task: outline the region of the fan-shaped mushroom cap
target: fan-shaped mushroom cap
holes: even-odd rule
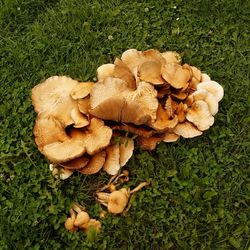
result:
[[[70,94],[72,98],[76,100],[79,99],[84,98],[89,95],[92,87],[94,83],[92,82],[81,82],[75,86],[71,91]]]
[[[159,135],[159,136],[156,135],[149,138],[141,137],[137,137],[137,141],[140,146],[143,150],[147,150],[151,151],[155,149],[158,143],[159,144],[163,139],[164,133],[163,135]]]
[[[106,157],[106,153],[105,151],[101,151],[93,156],[92,157],[87,165],[83,167],[84,168],[77,170],[80,172],[87,175],[94,174],[100,171],[103,166],[105,162]]]
[[[79,110],[79,108],[75,108],[73,109],[72,109],[70,114],[72,119],[74,122],[74,127],[77,128],[81,128],[86,126],[89,125],[89,121]]]
[[[152,119],[153,121],[156,117],[156,112],[158,104],[157,97],[157,92],[151,84],[145,82],[141,82],[135,92],[128,88],[127,83],[119,79],[110,77],[101,82],[96,83],[92,90],[90,98],[90,104],[91,108],[89,111],[91,114],[102,119],[111,120],[121,122],[130,122],[138,125],[143,124]]]
[[[197,85],[197,90],[204,89],[211,93],[213,95],[214,95],[218,102],[223,98],[224,94],[224,90],[222,86],[218,83],[214,81],[208,81],[204,82],[201,82],[201,83]]]
[[[180,54],[179,54],[175,51],[168,51],[161,53],[162,56],[165,60],[167,64],[171,63],[175,63],[180,64],[182,60]]]
[[[162,77],[172,86],[177,89],[183,88],[189,80],[191,78],[191,74],[189,70],[185,68],[184,69],[181,65],[174,63],[168,63],[170,64],[165,64],[163,68],[162,69]]]
[[[92,118],[89,125],[85,131],[75,129],[71,129],[69,137],[65,139],[67,140],[61,141],[56,141],[53,143],[48,144],[43,147],[42,152],[47,158],[53,162],[58,163],[65,162],[76,158],[82,156],[86,151],[89,155],[93,155],[98,152],[104,148],[109,144],[112,134],[112,130],[108,127],[104,125],[104,122],[96,118]]]
[[[212,126],[214,122],[214,118],[211,114],[209,110],[208,104],[206,102],[199,100],[200,101],[195,101],[192,105],[190,109],[188,109],[186,117],[188,121],[192,122],[199,130],[203,131],[207,129],[211,126]]]
[[[199,89],[192,94],[193,98],[194,101],[198,101],[200,100],[204,101],[208,104],[209,110],[212,115],[215,115],[218,111],[218,102],[215,96],[206,90],[204,89]]]
[[[181,136],[185,138],[192,138],[198,136],[199,136],[203,133],[201,131],[196,128],[193,124],[189,122],[184,122],[186,123],[180,123],[174,128],[173,132],[176,134]]]
[[[77,102],[79,111],[83,114],[87,116],[89,116],[89,111],[88,111],[90,107],[90,97],[86,97],[83,99],[78,99]]]
[[[127,205],[129,198],[129,194],[127,190],[128,189],[123,188],[122,189],[112,192],[110,195],[108,203],[108,210],[110,213],[117,214],[122,213]]]
[[[181,135],[178,135],[174,133],[165,133],[164,137],[163,138],[163,142],[174,142],[178,140],[180,136]]]
[[[74,123],[71,117],[71,111],[77,106],[77,102],[72,98],[70,94],[73,88],[77,86],[79,82],[65,76],[54,76],[49,78],[44,82],[37,85],[32,89],[32,103],[37,113],[45,113],[56,118],[66,126]]]
[[[202,73],[201,78],[201,82],[211,81],[211,79],[209,75],[205,73]]]
[[[197,85],[200,81],[201,83],[202,75],[201,71],[197,68],[193,66],[189,67],[191,68],[192,72],[191,84],[195,86],[197,86]]]
[[[145,81],[150,83],[154,85],[161,85],[166,82],[165,81],[161,76],[161,68],[162,66],[160,62],[158,61],[146,61],[139,66],[138,71],[138,76],[139,76],[141,81]]]
[[[133,154],[134,146],[134,140],[130,138],[126,137],[122,137],[121,144],[119,145],[120,155],[119,162],[121,167],[123,167],[128,161],[132,155]]]
[[[72,170],[79,169],[83,168],[83,167],[87,166],[87,165],[89,162],[89,158],[88,158],[85,156],[81,156],[81,157],[65,162],[58,164],[62,166],[66,169]]]
[[[104,78],[111,77],[112,77],[114,73],[115,65],[113,64],[105,64],[101,65],[101,66],[97,68],[97,75],[98,81],[102,81],[106,79]]]
[[[106,148],[106,160],[104,164],[103,169],[105,171],[109,174],[112,175],[116,175],[119,171],[121,167],[120,164],[119,160],[120,158],[120,149],[118,144],[113,144],[115,145],[111,145]]]

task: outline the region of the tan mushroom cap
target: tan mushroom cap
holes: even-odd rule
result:
[[[161,85],[165,83],[165,81],[161,76],[161,68],[162,66],[160,62],[158,61],[146,61],[139,66],[138,71],[138,75],[141,81],[145,81],[150,83],[154,85]]]
[[[122,213],[126,207],[129,199],[129,194],[126,188],[122,188],[122,189],[112,192],[109,197],[108,206],[108,210],[110,213],[117,214]]]
[[[113,144],[115,145],[111,145],[106,148],[106,160],[104,164],[103,169],[105,171],[109,174],[112,175],[116,175],[119,171],[121,167],[120,164],[120,148],[118,144]]]
[[[163,138],[163,142],[174,142],[178,140],[180,136],[181,135],[178,135],[174,133],[167,133],[169,132],[165,133],[164,137]]]
[[[172,129],[177,125],[178,121],[178,117],[176,116],[175,116],[172,118],[169,117],[168,112],[168,111],[162,108],[161,104],[159,104],[157,111],[157,117],[155,121],[150,123],[149,122],[149,126],[153,128],[158,131],[163,131],[168,129]]]
[[[85,127],[88,125],[89,125],[89,121],[86,116],[85,116],[80,112],[78,107],[73,109],[72,108],[70,115],[74,123],[74,127],[76,128],[80,128]]]
[[[219,107],[218,102],[215,96],[206,90],[201,88],[202,89],[199,89],[192,94],[194,101],[198,101],[200,100],[205,101],[208,105],[209,110],[212,115],[213,115],[217,114],[218,110]]]
[[[182,60],[181,56],[175,51],[167,51],[160,54],[162,55],[162,56],[165,60],[167,64],[171,63],[175,63],[180,64]]]
[[[186,119],[194,124],[199,130],[203,131],[207,129],[211,126],[212,126],[214,122],[214,118],[211,114],[209,110],[208,104],[206,102],[199,100],[200,101],[196,101],[192,104],[191,108],[189,108],[187,112]]]
[[[85,131],[77,129],[72,129],[70,133],[69,139],[63,141],[57,141],[53,143],[47,145],[43,148],[42,152],[47,158],[53,162],[58,163],[65,162],[76,158],[82,156],[86,151],[89,155],[93,155],[100,151],[108,145],[110,141],[112,134],[112,130],[108,127],[104,125],[104,122],[96,118],[92,118],[88,127],[87,126]]]
[[[45,113],[56,118],[66,126],[74,123],[70,114],[72,110],[77,106],[77,102],[72,98],[70,94],[73,88],[77,86],[79,82],[68,77],[64,76],[54,76],[49,78],[44,82],[37,85],[32,89],[32,103],[37,113]]]
[[[51,164],[50,163],[49,168],[51,172],[53,177],[54,176],[57,180],[58,179],[64,180],[69,178],[73,173],[73,171],[68,169],[63,168],[56,164]]]
[[[74,226],[78,227],[79,226],[85,224],[89,222],[90,218],[88,213],[84,211],[82,211],[76,215],[76,218],[74,222]]]
[[[120,155],[119,162],[121,167],[125,166],[125,165],[131,157],[133,153],[134,147],[134,140],[130,138],[126,137],[122,137],[121,144],[119,145],[119,149]]]
[[[140,146],[141,149],[146,150],[152,151],[153,150],[156,148],[157,144],[159,144],[163,139],[164,134],[160,135],[156,136],[158,135],[156,135],[149,138],[141,137],[137,137],[137,141]]]
[[[76,100],[79,99],[84,98],[89,95],[92,87],[94,83],[92,82],[81,82],[75,86],[71,91],[70,94],[72,98]]]
[[[151,84],[145,82],[141,82],[136,91],[132,91],[132,90],[128,88],[127,83],[119,79],[109,77],[102,82],[96,83],[92,90],[90,98],[90,105],[91,109],[89,111],[91,114],[99,118],[107,120],[111,120],[119,122],[130,122],[138,125],[143,124],[152,119],[152,120],[156,118],[156,112],[158,104],[157,97],[157,92]]]
[[[73,232],[77,230],[77,227],[74,226],[74,222],[76,218],[76,214],[74,210],[72,209],[70,209],[70,216],[72,217],[67,218],[64,225],[67,230],[71,232]]]
[[[79,111],[83,114],[87,116],[89,116],[89,111],[88,111],[90,107],[90,97],[86,97],[83,99],[78,99],[77,102]]]
[[[191,74],[189,70],[178,64],[174,63],[169,63],[171,64],[165,64],[163,68],[162,69],[162,77],[173,87],[177,89],[183,88],[190,79],[191,78]]]
[[[214,81],[208,81],[204,82],[201,82],[201,83],[197,85],[197,90],[204,89],[211,93],[213,95],[214,95],[218,102],[223,98],[224,94],[224,90],[222,86],[218,83]]]
[[[101,222],[95,219],[90,219],[84,228],[86,232],[92,228],[94,228],[94,230],[98,233],[100,232],[101,226]]]
[[[209,75],[205,73],[202,73],[201,78],[201,82],[211,81],[211,79]]]
[[[103,166],[105,162],[106,157],[106,153],[105,151],[101,151],[93,156],[91,158],[87,165],[83,167],[84,168],[77,170],[83,174],[89,175],[94,174],[100,171]]]
[[[196,86],[197,86],[197,84],[201,82],[202,77],[202,73],[201,72],[197,67],[192,66],[190,67],[192,71],[191,85]]]
[[[83,168],[83,167],[87,166],[87,165],[89,162],[90,161],[88,157],[84,156],[81,156],[81,157],[65,162],[58,164],[64,167],[66,169],[72,170],[79,169]]]
[[[106,79],[108,77],[112,77],[114,73],[115,65],[113,64],[105,64],[101,65],[101,66],[97,68],[97,75],[98,81],[102,81]]]
[[[175,127],[176,128],[172,131],[176,134],[181,136],[185,138],[192,138],[198,136],[199,136],[203,133],[195,127],[192,123],[188,122],[183,122],[185,123],[180,123]]]
[[[184,105],[181,101],[181,104],[180,102],[176,110],[177,117],[179,122],[181,122],[181,123],[185,121],[186,117],[186,114],[188,106],[185,104]]]

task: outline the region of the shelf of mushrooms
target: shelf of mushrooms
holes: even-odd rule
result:
[[[50,167],[51,172],[56,178],[65,179],[71,176],[74,170],[86,175],[95,174],[102,170],[113,176],[118,175],[122,167],[126,165],[133,153],[135,144],[145,150],[153,150],[161,142],[176,142],[180,137],[191,138],[202,135],[203,131],[208,129],[214,124],[214,117],[218,111],[218,105],[224,94],[222,86],[196,67],[182,62],[181,56],[176,52],[172,51],[160,52],[154,49],[139,51],[135,49],[129,49],[122,54],[120,59],[116,58],[114,63],[104,64],[97,69],[97,82],[80,82],[65,76],[53,76],[32,88],[32,103],[37,114],[34,129],[35,141],[40,152],[51,162]],[[99,200],[107,205],[107,201]]]

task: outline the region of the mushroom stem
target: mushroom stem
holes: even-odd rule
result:
[[[73,204],[72,208],[75,212],[79,213],[85,210],[85,207],[84,207],[79,204],[75,204],[77,203]]]
[[[144,183],[140,183],[137,187],[130,191],[130,194],[132,194],[138,191],[144,187],[149,185],[151,183],[147,182],[142,182]]]
[[[69,211],[70,214],[70,218],[74,221],[76,219],[76,215],[75,211],[71,208]]]

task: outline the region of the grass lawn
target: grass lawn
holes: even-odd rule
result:
[[[250,244],[250,149],[250,136],[249,55],[249,4],[242,0],[200,0],[190,1],[178,0],[174,1],[154,0],[137,1],[127,0],[59,0],[2,0],[0,4],[0,249],[113,249],[231,249],[250,250]],[[225,92],[215,124],[201,136],[193,139],[182,139],[175,143],[161,143],[154,152],[146,152],[137,148],[132,158],[127,165],[131,175],[130,185],[134,186],[142,181],[151,181],[151,186],[144,189],[135,196],[130,211],[125,217],[109,216],[102,221],[102,229],[97,238],[87,237],[80,231],[73,234],[67,232],[63,225],[72,202],[77,201],[86,206],[91,216],[97,219],[101,207],[95,203],[93,192],[96,186],[107,181],[109,177],[104,172],[91,176],[86,176],[76,173],[66,181],[56,181],[50,174],[47,161],[39,152],[35,144],[32,132],[36,115],[31,104],[30,96],[32,87],[52,75],[67,75],[82,81],[92,80],[95,76],[96,68],[102,64],[111,62],[128,48],[136,48],[140,50],[155,48],[161,51],[175,50],[182,54],[184,62],[200,67],[224,87]]]

